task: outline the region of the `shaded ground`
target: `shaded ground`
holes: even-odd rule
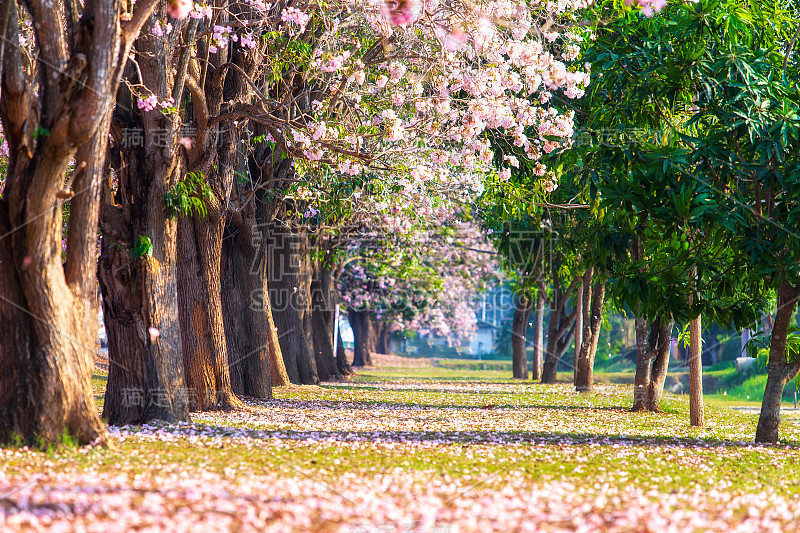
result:
[[[378,358],[377,364],[395,364],[394,368],[364,370],[350,382],[278,389],[274,401],[247,401],[247,411],[193,414],[193,425],[114,428],[116,450],[66,449],[45,454],[24,449],[0,450],[0,531],[336,531],[352,532],[559,531],[800,531],[800,426],[785,426],[782,446],[764,447],[752,445],[756,416],[709,406],[706,429],[689,428],[687,403],[681,398],[669,397],[662,415],[629,413],[631,387],[601,384],[594,395],[576,395],[567,384],[550,386],[493,379],[467,382],[456,372],[430,368],[422,361],[404,366]],[[103,375],[95,379],[98,395],[102,395]]]

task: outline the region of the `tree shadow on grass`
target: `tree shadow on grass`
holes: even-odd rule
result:
[[[390,410],[453,410],[478,411],[511,410],[515,411],[528,410],[585,411],[590,412],[607,411],[621,413],[640,414],[633,413],[627,408],[618,405],[606,406],[558,405],[535,403],[513,404],[484,404],[472,405],[441,403],[407,402],[359,400],[301,400],[285,399],[263,400],[247,399],[247,402],[259,408],[277,407],[286,409],[339,411],[383,409]]]
[[[775,447],[795,451],[800,450],[800,442],[783,442],[779,445],[763,445],[752,442],[717,439],[639,436],[574,432],[474,431],[403,431],[397,430],[363,431],[344,431],[261,430],[229,426],[196,424],[192,436],[246,438],[265,441],[278,440],[302,442],[355,443],[363,442],[434,445],[464,444],[481,445],[509,445],[606,446],[636,448],[667,448],[718,449]],[[158,434],[170,433],[179,436],[187,434],[187,426],[163,425],[156,428],[152,426],[143,427],[129,426],[125,428],[132,433],[147,433],[155,429]]]

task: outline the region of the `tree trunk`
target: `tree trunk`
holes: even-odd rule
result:
[[[512,328],[512,370],[514,379],[528,379],[526,344],[526,337],[528,325],[528,321],[532,308],[532,299],[521,293],[518,297],[513,319]]]
[[[309,307],[310,289],[310,272],[308,239],[302,229],[296,228],[293,231],[283,226],[278,220],[270,224],[268,279],[273,315],[286,370],[291,382],[301,384],[318,384],[319,380],[316,362],[309,339],[306,334],[305,313]]]
[[[390,354],[389,343],[389,324],[383,321],[375,321],[376,331],[376,340],[375,353]]]
[[[0,442],[19,440],[41,446],[61,443],[66,433],[80,443],[105,443],[109,437],[98,415],[91,388],[96,336],[95,290],[96,242],[101,185],[112,101],[131,45],[120,28],[119,4],[89,0],[82,4],[82,16],[64,28],[65,12],[62,4],[33,0],[25,3],[36,38],[36,66],[23,65],[16,2],[3,3],[4,25],[0,30],[3,46],[0,97],[0,118],[10,154],[0,203],[0,305],[0,337]],[[65,267],[62,263],[62,216],[64,199],[72,196]],[[65,180],[68,162],[80,147],[72,184]],[[156,5],[144,3],[137,10],[138,20],[145,20]],[[129,31],[136,35],[142,26],[136,21]]]
[[[372,366],[373,363],[371,355],[375,348],[375,335],[374,320],[370,311],[366,310],[357,311],[353,310],[348,310],[348,319],[354,334],[354,356],[352,365],[356,367]]]
[[[587,295],[591,298],[590,292],[592,287],[588,284],[582,278],[576,290],[575,306],[574,343],[573,368],[573,383],[577,383],[577,366],[580,358],[581,346],[584,334],[584,309],[590,306],[588,302],[584,306],[584,301]]]
[[[196,215],[178,221],[178,304],[186,379],[190,394],[190,403],[193,409],[205,410],[242,408],[243,404],[232,391],[229,361],[222,314],[221,286],[220,271],[224,220],[219,213],[210,213],[206,219]]]
[[[768,376],[755,438],[755,442],[766,443],[777,443],[779,436],[780,414],[782,395],[786,384],[796,376],[800,370],[800,357],[796,357],[789,363],[787,356],[787,337],[795,307],[800,296],[800,287],[792,286],[784,277],[777,292],[777,312],[772,331],[768,368]]]
[[[322,381],[339,380],[343,377],[337,365],[333,334],[335,326],[334,322],[335,308],[337,304],[337,297],[335,285],[336,274],[328,268],[318,264],[315,270],[314,278],[311,284],[311,322],[314,352],[320,379]]]
[[[537,291],[537,296],[535,317],[534,330],[534,336],[532,360],[532,369],[531,380],[541,380],[542,376],[542,372],[544,345],[544,330],[543,326],[544,320],[544,307],[546,299],[544,288],[540,286]]]
[[[102,250],[98,268],[98,274],[103,300],[104,323],[109,342],[109,372],[103,414],[111,425],[141,424],[152,420],[189,421],[188,402],[181,348],[177,306],[176,269],[176,223],[166,217],[160,202],[165,192],[166,176],[155,173],[138,175],[151,176],[155,179],[139,179],[134,183],[140,195],[134,195],[132,205],[119,206],[108,204],[104,205]],[[137,235],[148,235],[152,243],[152,256],[132,257],[132,251]],[[124,173],[137,167],[129,160],[129,167]],[[125,221],[123,211],[130,217]]]
[[[91,380],[95,351],[95,337],[87,328],[84,301],[71,291],[64,278],[60,249],[52,244],[60,241],[61,227],[61,202],[55,199],[55,190],[49,199],[56,207],[37,212],[46,216],[34,217],[35,209],[42,206],[32,201],[32,212],[20,211],[10,216],[4,198],[0,204],[0,235],[11,236],[0,241],[0,321],[5,327],[0,328],[0,442],[11,442],[19,438],[25,443],[39,446],[61,443],[65,433],[83,444],[107,441],[107,432],[99,417],[92,393]],[[29,182],[43,177],[37,172],[20,179]],[[67,168],[64,160],[61,173]]]
[[[565,291],[562,287],[558,275],[554,273],[554,288],[548,330],[546,357],[543,367],[542,378],[542,383],[557,383],[557,369],[558,363],[563,355],[567,350],[575,335],[575,321],[577,314],[574,308],[571,313],[567,313],[565,307],[570,297],[577,287],[580,277],[575,277],[569,287]]]
[[[689,369],[690,423],[692,426],[703,427],[704,423],[704,412],[702,382],[702,348],[701,325],[701,315],[690,322],[690,334]]]
[[[222,297],[223,317],[228,353],[232,389],[235,394],[259,398],[271,398],[270,342],[264,289],[266,276],[266,238],[262,239],[256,229],[255,216],[256,206],[252,203],[230,218],[222,248]]]
[[[648,411],[659,412],[663,389],[667,374],[669,361],[669,353],[673,321],[662,318],[655,320],[648,329],[646,320],[640,318],[636,318],[636,329],[637,367],[634,384],[634,401],[632,411]]]
[[[632,410],[637,411],[647,410],[648,402],[648,391],[650,386],[651,376],[651,362],[654,355],[649,348],[648,335],[650,328],[648,328],[647,322],[644,318],[636,317],[635,323],[637,364],[634,382],[634,398]]]
[[[270,291],[266,277],[264,283],[264,287],[262,295],[267,323],[267,332],[269,344],[269,361],[272,387],[278,387],[289,386],[291,383],[286,368],[279,340],[278,329],[275,325],[271,304]]]
[[[658,335],[656,343],[653,348],[655,355],[651,372],[651,379],[648,391],[648,410],[655,412],[661,412],[660,404],[663,396],[663,392],[668,370],[671,340],[674,321],[665,319],[659,321]]]
[[[582,322],[583,328],[582,338],[579,355],[576,361],[575,380],[576,390],[580,392],[590,392],[593,388],[593,370],[603,315],[603,308],[605,289],[605,284],[601,279],[593,282],[594,271],[591,267],[584,275],[583,289],[583,318]]]
[[[114,139],[118,187],[114,192],[107,184],[103,193],[101,254],[98,266],[98,276],[103,299],[104,322],[109,341],[109,373],[103,415],[111,425],[139,424],[154,420],[189,421],[187,390],[185,385],[177,304],[176,267],[176,222],[168,217],[162,199],[182,173],[175,142],[167,146],[157,145],[151,136],[163,130],[173,133],[177,131],[177,122],[152,114],[136,115],[129,111],[135,107],[129,93],[120,91]],[[142,144],[134,144],[125,138],[125,130],[143,131]],[[149,253],[134,253],[145,237],[152,244]]]

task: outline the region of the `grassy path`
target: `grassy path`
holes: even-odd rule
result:
[[[440,370],[401,368],[364,371],[352,382],[280,389],[272,401],[248,401],[249,410],[229,413],[196,413],[192,425],[115,428],[116,449],[66,449],[52,453],[0,449],[0,531],[330,531],[358,532],[553,531],[800,531],[800,425],[786,425],[780,447],[752,445],[756,416],[709,405],[706,429],[689,428],[687,402],[674,396],[666,400],[664,415],[629,413],[631,387],[603,385],[591,396],[574,394],[568,385],[547,386],[494,379],[464,380]]]

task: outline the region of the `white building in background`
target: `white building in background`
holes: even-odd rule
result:
[[[469,353],[479,358],[492,352],[495,344],[496,337],[499,331],[499,327],[488,322],[478,320],[476,332],[471,339],[469,345]]]

